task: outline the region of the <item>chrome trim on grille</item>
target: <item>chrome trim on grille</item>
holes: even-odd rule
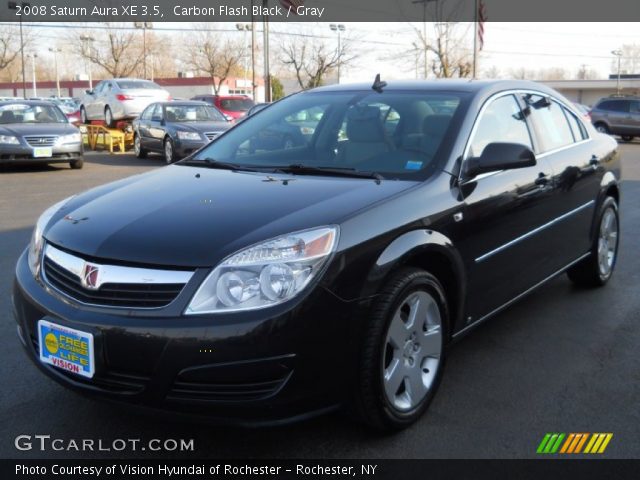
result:
[[[589,207],[595,203],[595,199],[588,202],[540,226],[504,244],[497,248],[486,253],[475,259],[475,263],[479,263],[500,252],[545,229],[561,221],[572,215],[581,211]]]
[[[45,147],[54,146],[59,136],[53,135],[33,135],[31,136],[24,136],[25,141],[32,147]]]

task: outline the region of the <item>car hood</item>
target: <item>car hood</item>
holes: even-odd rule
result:
[[[69,134],[78,132],[78,128],[66,123],[14,123],[10,124],[0,124],[0,134],[17,136],[30,135],[58,135]]]
[[[322,226],[339,224],[342,220],[358,211],[416,185],[415,182],[385,180],[378,182],[367,179],[240,172],[174,165],[129,178],[88,191],[74,198],[52,218],[45,231],[45,238],[53,244],[90,257],[141,264],[180,267],[214,266],[227,256],[252,244],[295,231]]]
[[[199,133],[212,132],[222,132],[228,129],[232,126],[229,122],[171,122],[171,126],[172,126],[177,130],[183,130],[194,131]]]

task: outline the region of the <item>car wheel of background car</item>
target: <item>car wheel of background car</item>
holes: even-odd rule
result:
[[[621,137],[623,141],[627,142],[631,142],[634,138],[634,136],[628,135],[622,135]]]
[[[166,137],[164,143],[164,151],[165,161],[168,165],[169,164],[175,161],[174,145],[171,139],[172,138]]]
[[[88,122],[88,121],[85,109],[83,105],[80,109],[80,120],[81,124],[87,124]]]
[[[290,137],[285,137],[284,141],[283,142],[283,149],[290,149],[294,148],[295,145],[294,140]]]
[[[425,271],[415,268],[407,268],[400,271],[392,277],[376,301],[366,325],[359,366],[357,389],[355,396],[355,406],[362,420],[371,427],[386,431],[392,431],[404,428],[416,421],[427,408],[435,393],[441,379],[444,362],[444,342],[448,321],[448,311],[444,290],[437,278]]]
[[[594,125],[594,126],[598,132],[606,134],[609,134],[609,130],[606,124],[602,123],[598,123]]]
[[[104,115],[105,125],[110,128],[114,127],[114,123],[112,111],[108,105],[105,109]]]
[[[613,197],[607,197],[600,210],[591,255],[568,270],[567,275],[576,285],[591,287],[604,285],[610,279],[616,264],[619,241],[619,220],[617,203]]]
[[[134,138],[134,151],[137,158],[146,158],[147,156],[147,152],[141,145],[141,140],[139,135],[135,133]]]
[[[83,159],[79,159],[70,162],[70,168],[73,169],[82,169],[83,167],[84,162]]]

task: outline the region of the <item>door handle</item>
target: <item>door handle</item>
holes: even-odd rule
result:
[[[549,180],[548,175],[541,172],[540,172],[534,183],[539,186],[542,187],[546,186],[549,182]]]

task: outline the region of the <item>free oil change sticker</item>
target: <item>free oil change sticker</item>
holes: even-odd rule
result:
[[[94,358],[93,334],[63,326],[44,320],[39,320],[38,324],[39,350],[39,356],[41,361],[70,372],[89,378],[93,377],[95,365]]]

